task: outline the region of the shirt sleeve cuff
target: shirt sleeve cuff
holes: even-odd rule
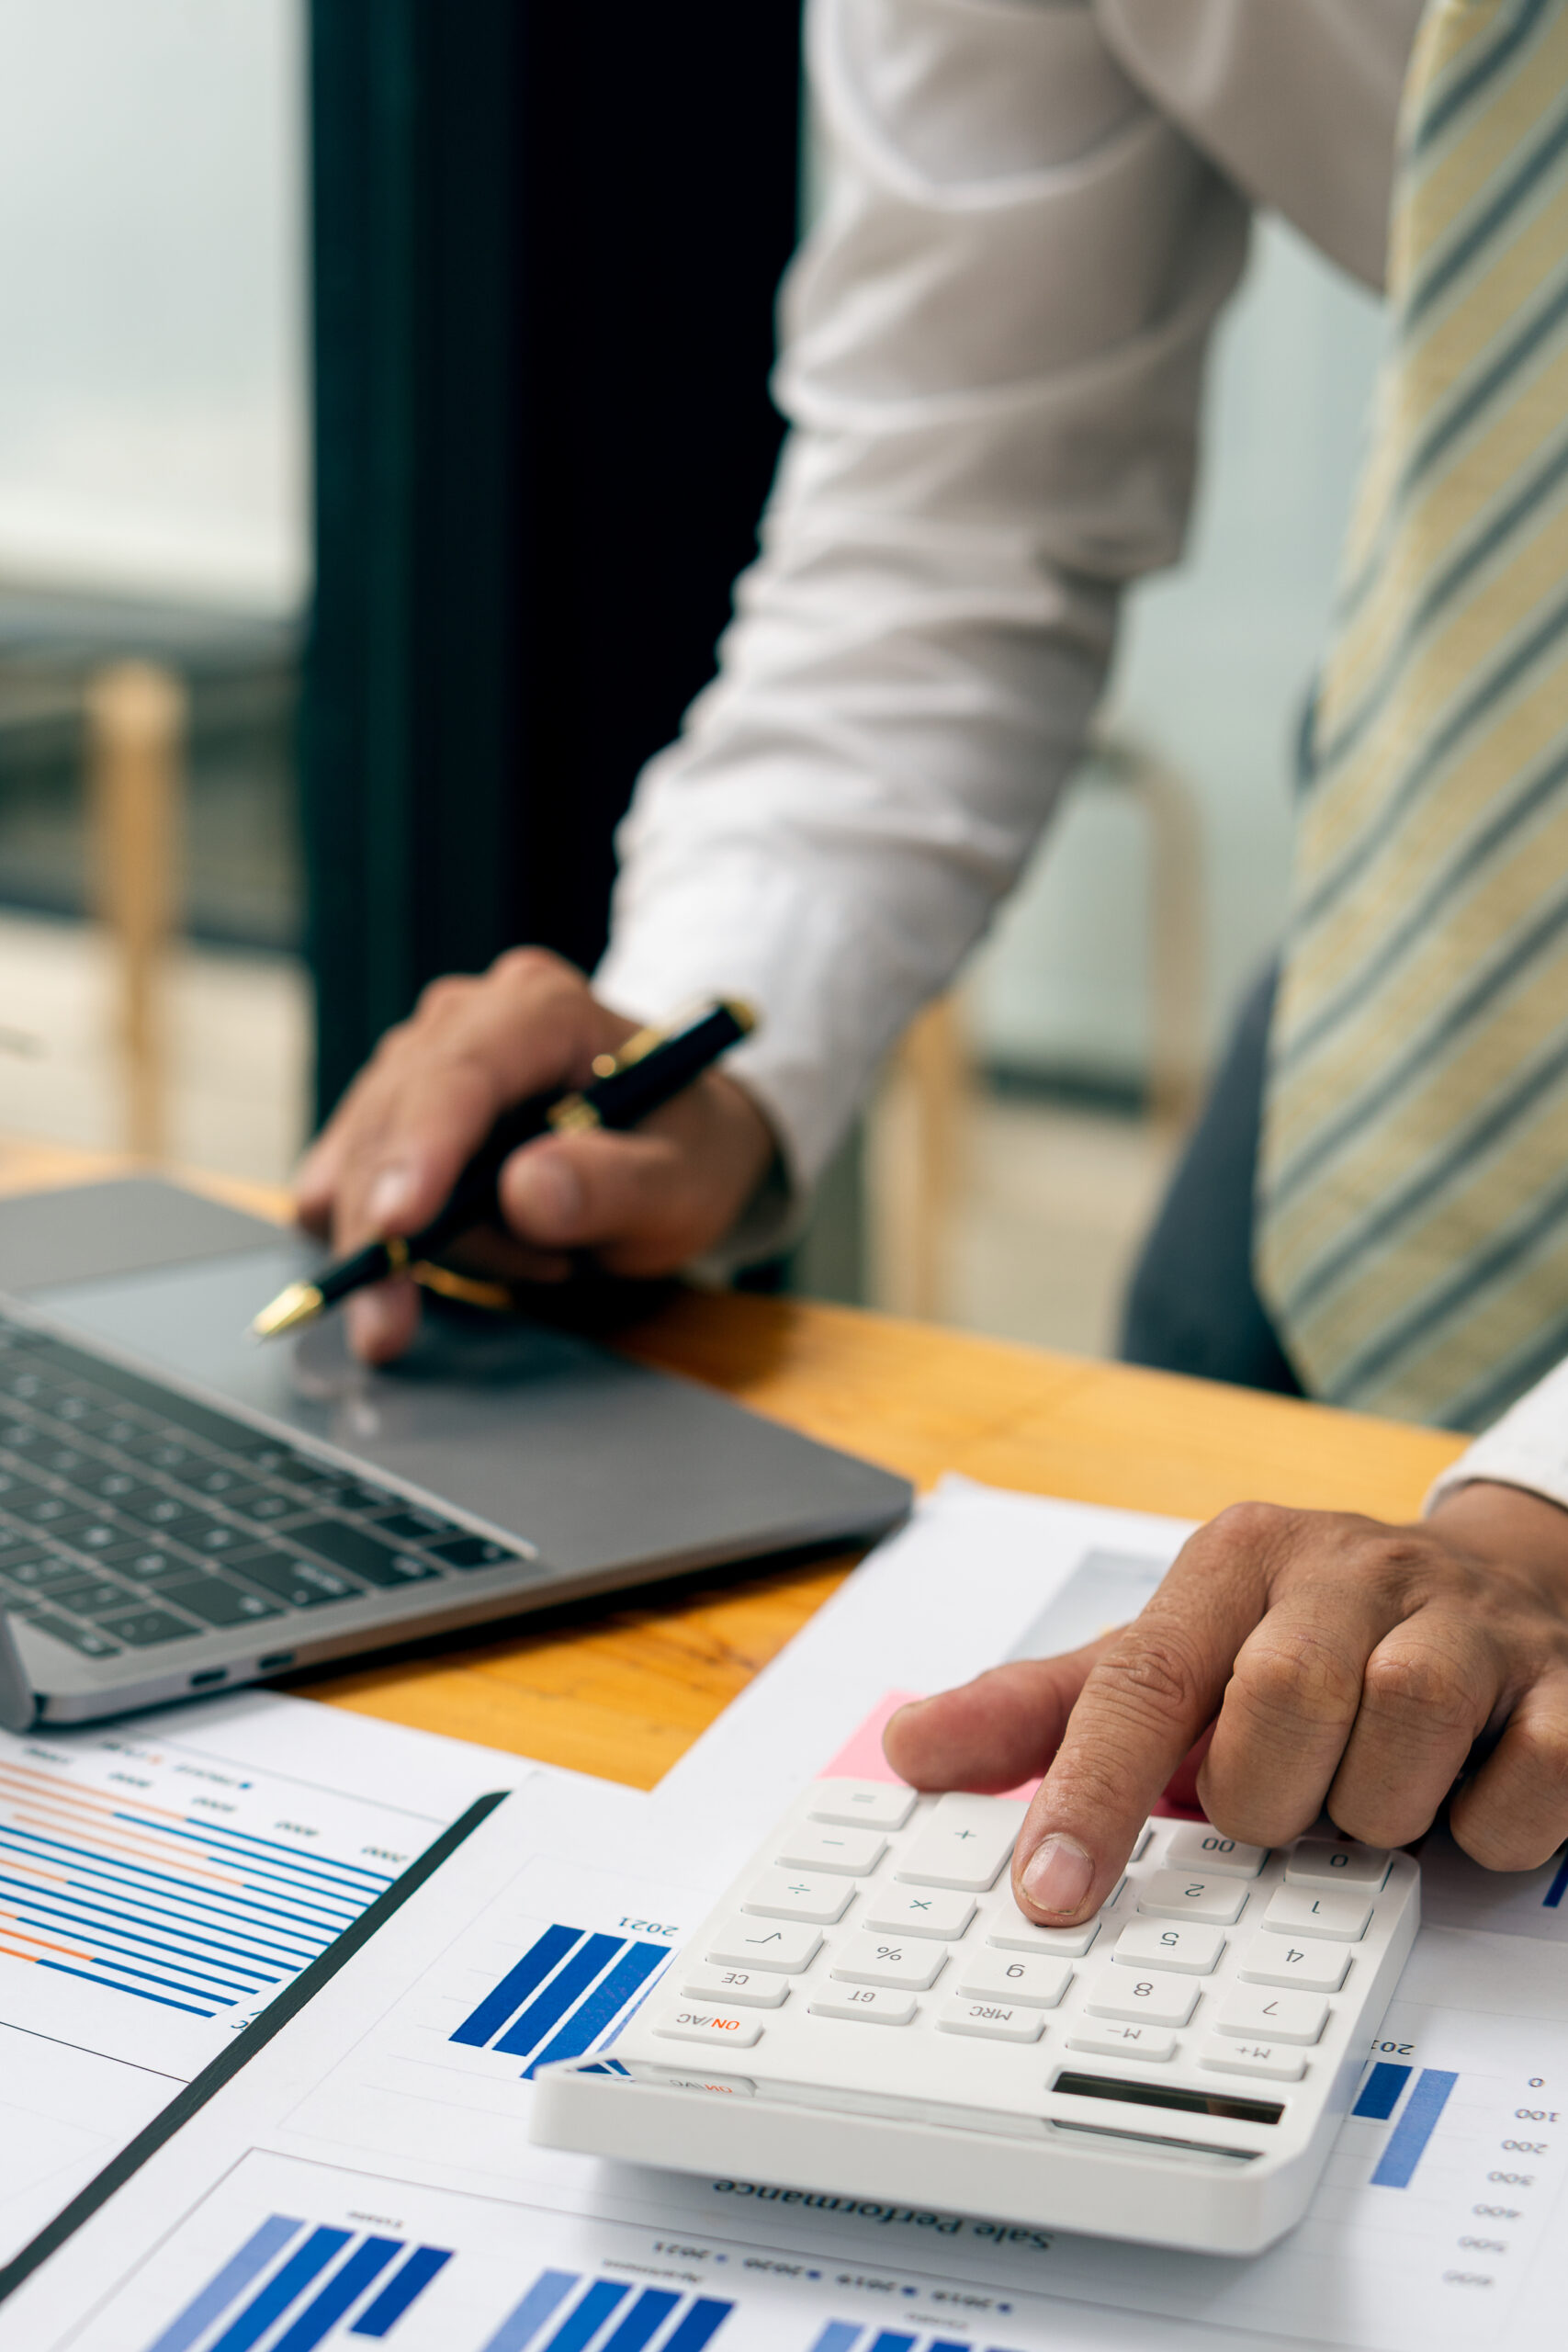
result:
[[[1424,1514],[1429,1514],[1445,1497],[1464,1485],[1484,1480],[1535,1492],[1568,1509],[1568,1361],[1558,1366],[1515,1404],[1490,1430],[1483,1433],[1434,1483],[1424,1503]]]

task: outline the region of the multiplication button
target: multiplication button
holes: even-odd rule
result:
[[[964,1935],[976,1907],[972,1898],[962,1893],[931,1891],[928,1892],[889,1884],[872,1891],[864,1924],[874,1932],[895,1935],[909,1935],[954,1941]]]

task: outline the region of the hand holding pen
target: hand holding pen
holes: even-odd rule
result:
[[[297,1186],[300,1219],[343,1255],[385,1237],[413,1237],[432,1222],[499,1118],[525,1100],[594,1085],[593,1063],[626,1048],[635,1027],[597,1002],[581,975],[552,955],[516,950],[481,978],[437,982],[410,1021],[388,1035],[307,1159]],[[709,1069],[634,1129],[552,1129],[511,1152],[495,1182],[507,1273],[537,1281],[567,1275],[574,1250],[591,1249],[609,1273],[633,1276],[661,1273],[686,1262],[728,1232],[765,1172],[775,1149],[771,1131],[747,1091],[721,1069]],[[389,1361],[410,1341],[417,1320],[417,1294],[407,1274],[359,1292],[348,1303],[352,1344],[368,1361]],[[487,1260],[502,1247],[487,1235]]]

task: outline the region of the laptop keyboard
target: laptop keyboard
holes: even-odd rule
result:
[[[0,1316],[0,1605],[84,1656],[95,1658],[175,1645],[209,1632],[270,1619],[286,1644],[289,1619],[333,1603],[501,1566],[548,1575],[531,1544],[496,1543],[345,1474],[246,1424],[90,1353]],[[291,1662],[283,1649],[260,1658],[264,1669]]]

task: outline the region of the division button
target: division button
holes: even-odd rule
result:
[[[725,2007],[777,2008],[787,1999],[791,1988],[786,1978],[754,1971],[696,1966],[690,1969],[680,1989],[692,2000],[716,2003]]]
[[[1172,1868],[1252,1879],[1259,1872],[1270,1850],[1258,1845],[1237,1843],[1206,1825],[1185,1825],[1173,1831],[1166,1849],[1165,1860]]]
[[[795,1826],[786,1832],[776,1859],[781,1865],[796,1869],[816,1870],[841,1875],[864,1876],[873,1872],[886,1850],[886,1839],[874,1831],[827,1825],[807,1824]]]
[[[1095,1984],[1086,2005],[1093,2016],[1172,2026],[1185,2025],[1190,2018],[1202,1989],[1190,1977],[1139,1974],[1134,1970],[1104,1970]]]
[[[705,1957],[710,1963],[791,1974],[807,1969],[822,1946],[821,1934],[814,1928],[740,1914],[727,1920],[716,1933]]]
[[[696,2006],[667,2013],[654,2027],[655,2033],[669,2038],[739,2048],[753,2047],[763,2032],[761,2021],[729,2010]]]
[[[1076,1928],[1050,1929],[1025,1919],[1010,1903],[991,1916],[986,1927],[986,1943],[1002,1951],[1070,1958],[1082,1957],[1089,1949],[1100,1931],[1100,1920],[1097,1917]]]
[[[1174,2033],[1143,2024],[1082,2021],[1069,2038],[1068,2047],[1074,2051],[1103,2055],[1124,2056],[1152,2063],[1168,2062],[1175,2053],[1177,2044]]]
[[[1115,1964],[1144,1969],[1154,1968],[1186,1974],[1205,1975],[1213,1973],[1224,1950],[1226,1939],[1222,1929],[1186,1922],[1167,1924],[1151,1919],[1130,1923],[1122,1931],[1111,1956]]]
[[[1250,1985],[1233,1987],[1213,2025],[1220,2035],[1310,2046],[1319,2041],[1329,2014],[1329,2002],[1317,1994]]]
[[[874,1931],[895,1935],[912,1935],[955,1941],[965,1933],[976,1907],[969,1895],[949,1892],[926,1892],[888,1883],[871,1892],[864,1925]]]
[[[1224,1925],[1237,1919],[1247,1899],[1247,1886],[1235,1879],[1211,1873],[1160,1870],[1138,1888],[1136,1908],[1142,1914]]]
[[[1284,1938],[1262,1932],[1250,1939],[1238,1973],[1243,1982],[1325,1993],[1339,1991],[1351,1963],[1352,1954],[1345,1944]]]
[[[1372,1917],[1372,1904],[1355,1892],[1336,1890],[1315,1893],[1310,1888],[1287,1886],[1278,1889],[1269,1901],[1261,1925],[1277,1933],[1345,1942],[1360,1940]]]
[[[1038,2008],[953,1998],[944,2003],[936,2021],[940,2030],[1017,2043],[1032,2043],[1039,2040],[1044,2029],[1044,2019]]]
[[[1300,1839],[1286,1859],[1285,1884],[1323,1888],[1347,1887],[1372,1894],[1381,1889],[1388,1874],[1393,1854],[1387,1850],[1323,1839]]]
[[[853,1883],[824,1872],[775,1869],[764,1874],[750,1890],[742,1907],[748,1913],[820,1925],[833,1924],[841,1917],[855,1895]]]
[[[1215,2035],[1201,2042],[1197,2054],[1198,2064],[1211,2070],[1282,2081],[1299,2081],[1306,2072],[1306,2062],[1299,2048],[1261,2041],[1228,2041]]]
[[[818,1782],[810,1792],[809,1815],[812,1820],[868,1827],[886,1831],[901,1829],[917,1805],[917,1792],[900,1783],[884,1783],[841,1779]]]
[[[918,2007],[912,1996],[888,1988],[825,1984],[813,1990],[808,2006],[811,2014],[832,2018],[901,2026],[912,2021]]]
[[[1015,1955],[988,1951],[974,1951],[964,1962],[960,1980],[960,1991],[972,1998],[1014,2004],[1039,2008],[1055,2008],[1060,2002],[1074,1974],[1071,1961],[1051,1957]]]
[[[852,1939],[833,1955],[831,1975],[845,1982],[883,1985],[901,1990],[919,1991],[929,1989],[946,1964],[948,1954],[940,1944],[922,1938],[887,1938],[864,1932]]]
[[[1019,1802],[964,1794],[943,1794],[908,1848],[897,1859],[895,1875],[901,1883],[944,1887],[976,1894],[989,1889],[1010,1857],[1025,1809]]]

